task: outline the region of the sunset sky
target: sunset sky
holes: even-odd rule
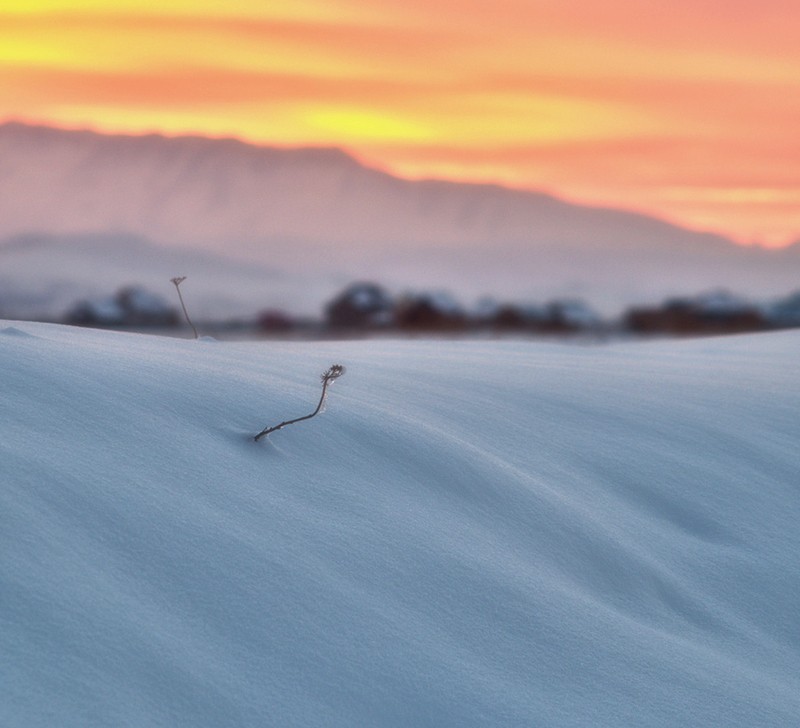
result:
[[[341,145],[365,162],[403,176],[498,182],[517,187],[545,190],[573,201],[637,209],[692,227],[723,232],[738,241],[780,245],[800,239],[800,6],[795,0],[471,0],[171,0],[150,4],[135,0],[6,0],[0,10],[0,118],[104,131],[186,133],[237,137],[266,145]]]

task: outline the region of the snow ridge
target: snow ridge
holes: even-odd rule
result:
[[[528,726],[788,726],[800,721],[800,631],[795,615],[800,595],[798,457],[800,391],[795,373],[800,341],[796,332],[706,340],[584,347],[525,342],[380,341],[266,344],[184,340],[7,321],[0,328],[0,365],[4,371],[0,495],[0,651],[0,724],[11,726]],[[348,375],[331,390],[327,412],[254,444],[253,436],[266,420],[294,417],[314,406],[321,373],[333,360],[347,364]]]

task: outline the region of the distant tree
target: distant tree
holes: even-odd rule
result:
[[[162,297],[138,286],[128,286],[121,289],[111,296],[104,296],[78,301],[65,313],[65,321],[72,324],[98,326],[134,326],[138,327],[155,326],[175,326],[178,321],[178,313],[173,307],[169,306]]]
[[[667,300],[659,307],[639,307],[629,310],[625,316],[625,325],[629,330],[639,333],[660,333],[674,335],[701,335],[735,333],[762,330],[769,327],[769,322],[758,308],[739,298],[725,292],[714,292],[690,298],[675,298]]]
[[[266,333],[282,333],[290,331],[294,327],[294,323],[291,317],[286,313],[280,310],[274,309],[270,309],[259,312],[256,320],[259,330]]]
[[[524,328],[527,322],[526,318],[522,310],[518,307],[511,304],[502,304],[497,310],[491,319],[491,323],[495,328],[503,330],[512,330]]]
[[[333,327],[346,328],[368,328],[381,327],[392,323],[394,303],[390,295],[381,287],[377,284],[363,282],[350,285],[327,305],[325,311],[328,324]]]
[[[771,325],[779,327],[795,327],[800,326],[800,291],[797,291],[767,307],[765,315]]]
[[[419,331],[452,331],[465,329],[467,322],[467,317],[460,304],[447,293],[423,293],[407,295],[399,302],[396,311],[397,325],[405,329]]]

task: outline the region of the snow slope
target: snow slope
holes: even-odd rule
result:
[[[800,448],[799,332],[703,340],[586,347],[526,342],[379,341],[277,344],[182,340],[3,321],[0,325],[0,366],[3,372],[0,429],[0,726],[135,726],[787,726],[800,724]],[[312,411],[319,393],[318,374],[340,360],[349,372],[332,387],[326,413],[253,443],[261,427]]]

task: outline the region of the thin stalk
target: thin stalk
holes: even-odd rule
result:
[[[313,412],[307,415],[283,422],[277,425],[268,427],[264,429],[253,438],[257,442],[262,438],[284,427],[316,416],[321,410],[324,403],[329,385],[345,373],[345,368],[341,365],[333,365],[321,375],[322,387],[322,392],[316,408]]]
[[[172,278],[171,282],[175,285],[183,311],[186,320],[192,329],[194,334],[195,339],[199,339],[198,333],[188,314],[179,286],[186,278],[185,276],[181,277]]]

